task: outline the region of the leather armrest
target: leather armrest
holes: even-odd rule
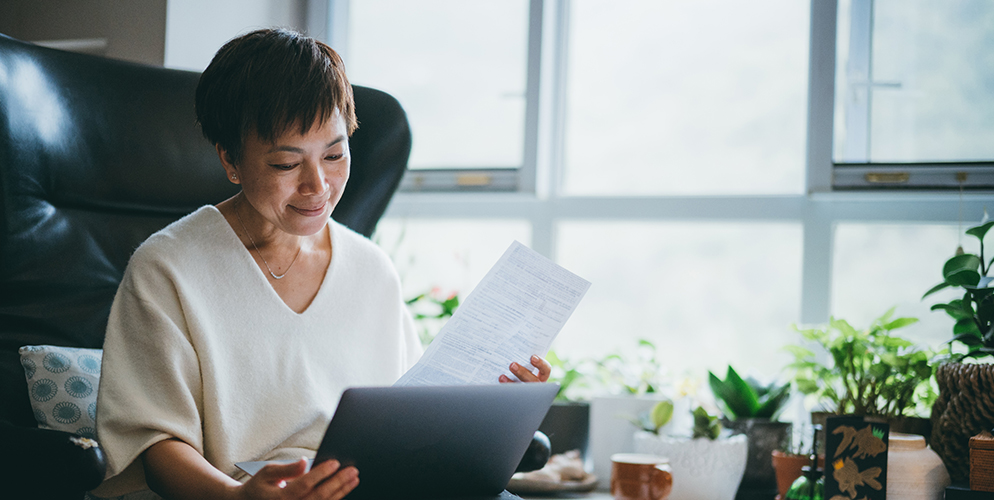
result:
[[[82,498],[83,493],[96,487],[103,481],[107,466],[105,455],[96,442],[68,432],[17,426],[5,421],[0,421],[0,480],[5,492],[12,494],[11,498]]]

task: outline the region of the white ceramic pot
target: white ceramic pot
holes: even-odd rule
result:
[[[725,439],[711,440],[704,438],[693,439],[667,436],[658,436],[649,432],[639,431],[634,434],[635,452],[668,457],[673,477],[673,487],[669,500],[733,500],[745,470],[748,450],[746,435],[737,435]]]
[[[943,500],[945,488],[950,485],[950,477],[940,457],[926,445],[923,436],[910,434],[890,433],[887,465],[887,497],[905,500]]]

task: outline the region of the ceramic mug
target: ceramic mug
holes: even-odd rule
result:
[[[615,500],[663,500],[667,498],[672,489],[673,481],[667,458],[644,454],[620,453],[611,456],[612,466],[610,489],[612,496]]]

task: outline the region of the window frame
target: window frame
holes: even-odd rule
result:
[[[907,190],[912,189],[963,190],[986,190],[994,188],[994,159],[986,161],[908,162],[869,162],[871,110],[873,95],[877,89],[900,87],[900,83],[875,80],[873,73],[873,39],[875,0],[851,0],[850,19],[850,38],[849,51],[867,77],[863,85],[866,93],[865,98],[858,102],[852,101],[846,106],[846,116],[859,136],[856,144],[847,144],[847,149],[861,149],[860,153],[850,153],[855,161],[835,161],[833,153],[833,189],[838,190]],[[834,60],[834,49],[837,45],[836,34],[831,39]],[[833,65],[832,77],[833,84],[837,76]],[[838,14],[837,0],[831,0],[836,6],[836,18]]]
[[[483,166],[456,168],[429,168],[409,169],[402,178],[399,192],[518,192],[535,193],[535,187],[538,140],[539,100],[539,86],[541,78],[543,22],[544,5],[542,0],[528,0],[528,35],[526,61],[525,106],[521,165],[514,167],[502,167],[490,168]],[[317,37],[327,42],[339,52],[347,53],[350,0],[309,0],[308,12],[319,19],[327,19],[326,23],[311,21]]]
[[[531,223],[533,249],[555,260],[557,253],[557,225],[560,221],[591,220],[795,222],[803,227],[801,306],[797,320],[802,323],[823,323],[831,314],[833,237],[835,226],[840,223],[936,223],[955,224],[964,216],[968,221],[977,220],[994,198],[989,191],[927,191],[845,190],[834,187],[838,176],[833,159],[836,24],[837,0],[811,0],[807,123],[805,154],[805,194],[791,195],[681,196],[579,196],[563,194],[559,188],[563,163],[566,81],[570,0],[530,0],[527,130],[533,137],[525,142],[525,160],[513,190],[460,186],[456,176],[480,171],[445,171],[452,179],[435,183],[450,186],[447,190],[410,189],[420,171],[412,171],[386,211],[385,217],[406,219],[521,219]],[[332,3],[328,10],[341,12],[343,0],[325,0]],[[331,32],[342,22],[329,21]]]

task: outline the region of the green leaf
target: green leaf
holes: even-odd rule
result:
[[[966,318],[964,319],[958,320],[953,329],[953,334],[970,333],[978,337],[980,336],[980,332],[977,326],[975,321],[971,318]]]
[[[830,318],[830,325],[838,330],[846,337],[855,337],[857,334],[856,330],[844,319],[840,319]]]
[[[978,270],[981,266],[981,261],[976,255],[970,254],[965,254],[951,257],[945,264],[943,268],[943,275],[946,282],[953,286],[957,286],[968,285],[975,286],[979,283],[980,277]]]
[[[894,349],[904,348],[913,346],[914,343],[906,339],[901,338],[897,337],[886,336],[881,339],[880,343],[887,348]]]
[[[976,286],[980,280],[980,273],[975,270],[968,270],[964,269],[952,273],[946,278],[949,283],[954,286]]]
[[[876,363],[871,366],[869,370],[870,376],[875,379],[881,380],[885,379],[891,370],[890,366],[888,366],[888,363]],[[893,358],[892,361],[896,361]]]
[[[789,397],[790,391],[790,384],[785,384],[778,387],[773,387],[760,402],[760,406],[755,415],[758,418],[766,418],[773,419],[779,414]]]
[[[800,346],[792,345],[787,345],[782,349],[794,355],[798,359],[803,359],[807,358],[814,357],[814,353],[810,350]]]
[[[994,220],[992,220],[980,225],[970,228],[966,230],[966,234],[971,235],[976,237],[982,241],[989,230],[994,224]]]
[[[801,393],[807,395],[812,394],[818,391],[819,389],[818,383],[814,380],[808,379],[803,379],[795,378],[794,382]]]
[[[667,399],[656,404],[651,411],[650,417],[652,424],[657,431],[664,426],[671,420],[674,410],[674,406],[672,402]]]
[[[885,323],[889,321],[890,318],[894,313],[896,309],[896,306],[893,306],[877,319],[877,322],[881,323]]]
[[[724,402],[732,419],[749,418],[754,416],[759,407],[758,399],[755,392],[737,373],[730,365],[726,375],[726,380],[722,381],[709,371],[709,383],[715,396]]]
[[[721,426],[716,416],[711,416],[703,407],[699,406],[693,411],[694,423],[692,438],[706,437],[712,440],[717,439],[721,431]]]
[[[967,346],[982,346],[982,341],[978,334],[972,333],[962,333],[954,336],[951,340],[951,342],[959,342]]]
[[[943,310],[950,316],[957,320],[972,317],[973,313],[972,307],[970,306],[969,302],[965,302],[959,299],[955,299],[947,304],[936,304],[930,307],[931,311]]]
[[[933,287],[925,293],[922,297],[922,299],[923,299],[931,294],[951,286],[948,282],[943,282]]]
[[[459,299],[457,295],[453,295],[453,296],[440,303],[442,310],[441,316],[445,317],[452,316],[455,310],[460,305]]]
[[[920,321],[916,318],[905,317],[907,318],[899,318],[892,321],[882,326],[886,330],[893,330],[901,328],[915,323]]]

